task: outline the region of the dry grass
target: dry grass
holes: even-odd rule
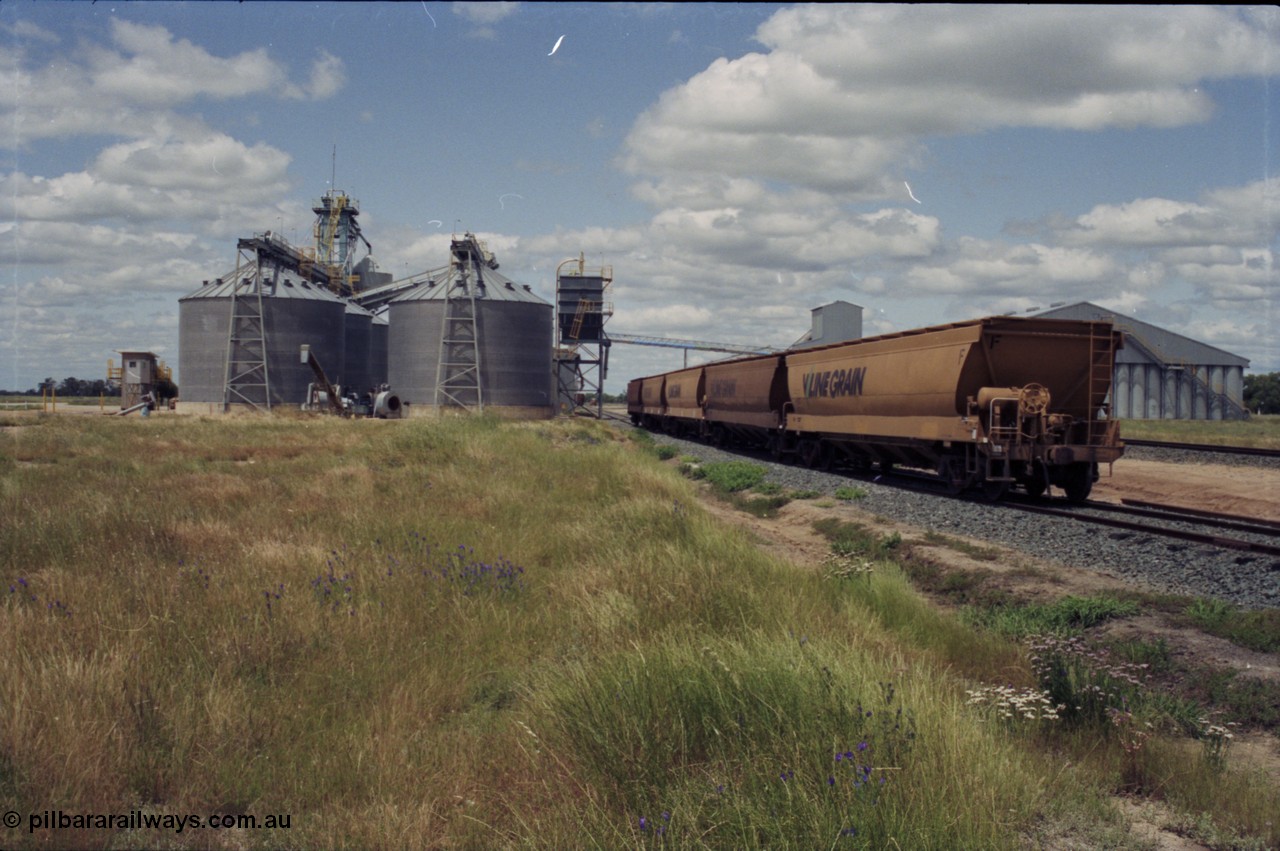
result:
[[[356,423],[322,419],[53,418],[0,438],[0,549],[6,598],[0,610],[0,725],[0,809],[20,811],[291,814],[290,831],[9,831],[3,842],[20,846],[277,847],[815,847],[844,841],[923,848],[1016,846],[1033,824],[1095,794],[1078,777],[1066,782],[1033,733],[994,726],[964,704],[965,677],[1026,678],[1019,651],[928,609],[888,561],[869,580],[843,581],[772,560],[701,512],[686,481],[603,426],[577,423],[500,424],[490,419]],[[875,756],[876,788],[826,786],[834,753],[866,743]]]

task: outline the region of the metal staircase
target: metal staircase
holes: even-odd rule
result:
[[[1136,329],[1125,323],[1115,323],[1116,329],[1123,332],[1130,345],[1147,355],[1153,363],[1160,364],[1163,372],[1178,372],[1177,382],[1181,384],[1185,375],[1191,395],[1191,418],[1195,420],[1196,400],[1197,395],[1204,400],[1206,417],[1216,404],[1220,409],[1222,419],[1249,419],[1250,413],[1244,406],[1230,397],[1223,388],[1215,388],[1201,373],[1195,364],[1185,359],[1169,358],[1141,335]]]
[[[1175,368],[1188,377],[1192,386],[1192,407],[1195,407],[1195,394],[1197,389],[1205,401],[1206,416],[1211,416],[1214,405],[1219,407],[1222,420],[1235,419],[1248,419],[1251,415],[1247,408],[1234,400],[1221,388],[1215,388],[1194,365],[1185,361],[1175,361],[1170,364],[1171,368]]]
[[[445,406],[459,407],[468,411],[483,412],[483,399],[475,291],[471,281],[467,262],[459,257],[457,282],[446,290],[438,355],[435,403],[437,410]],[[476,268],[477,285],[480,273]]]
[[[575,340],[579,339],[586,314],[593,309],[594,303],[588,299],[581,299],[574,317],[571,329],[568,335],[570,339]]]
[[[233,285],[231,297],[231,312],[228,333],[224,394],[224,412],[229,411],[232,404],[247,404],[256,409],[271,410],[271,405],[267,358],[267,344],[259,265],[253,273]]]

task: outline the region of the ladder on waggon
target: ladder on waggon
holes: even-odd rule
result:
[[[1088,376],[1087,383],[1088,413],[1087,428],[1087,445],[1099,445],[1107,442],[1109,430],[1115,427],[1109,413],[1105,420],[1101,418],[1102,412],[1106,409],[1113,379],[1115,350],[1115,338],[1110,324],[1090,323]]]

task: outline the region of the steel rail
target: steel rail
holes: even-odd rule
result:
[[[1122,499],[1121,503],[1126,506],[1132,506],[1138,509],[1146,509],[1166,512],[1177,515],[1184,515],[1229,523],[1236,523],[1252,526],[1264,534],[1280,534],[1280,520],[1270,520],[1259,518],[1163,504],[1133,499]]]
[[[1122,442],[1127,446],[1194,451],[1228,454],[1249,455],[1267,457],[1280,457],[1280,450],[1249,447],[1229,446],[1209,444],[1198,444],[1122,438]]]
[[[1075,511],[1017,502],[1005,502],[1000,506],[1019,511],[1066,518],[1076,521],[1177,539],[1229,549],[1247,551],[1280,557],[1280,546],[1217,536],[1158,526],[1084,514]]]
[[[1280,536],[1280,525],[1269,521],[1224,514],[1215,514],[1211,512],[1198,513],[1194,511],[1186,511],[1170,506],[1151,504],[1140,506],[1122,500],[1122,504],[1099,502],[1088,502],[1080,507],[1087,509],[1174,522],[1211,523],[1218,528],[1270,537]]]

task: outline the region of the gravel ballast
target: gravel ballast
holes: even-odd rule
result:
[[[684,456],[694,456],[702,462],[748,460],[766,468],[766,480],[795,491],[815,490],[829,497],[841,486],[857,486],[868,493],[855,504],[859,510],[926,530],[972,538],[999,544],[1061,565],[1098,571],[1157,591],[1216,598],[1250,609],[1280,607],[1280,558],[1186,542],[1146,534],[1108,530],[1063,518],[1031,515],[986,504],[895,487],[876,480],[877,476],[849,476],[773,462],[755,455],[728,452],[697,442],[655,433],[654,442],[673,446]],[[1128,450],[1127,456],[1149,460],[1276,467],[1276,459],[1143,448]]]

